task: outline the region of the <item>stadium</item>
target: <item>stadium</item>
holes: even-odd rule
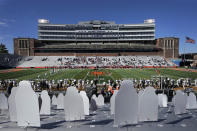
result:
[[[39,130],[42,129],[59,129],[59,124],[65,129],[75,128],[74,129],[90,130],[98,125],[98,130],[119,130],[119,125],[121,130],[127,126],[131,129],[149,126],[148,129],[155,129],[165,126],[172,130],[177,127],[169,125],[178,122],[173,118],[181,118],[181,127],[185,127],[185,119],[193,119],[196,111],[189,109],[197,109],[197,102],[194,107],[190,107],[187,102],[187,109],[190,110],[186,115],[186,99],[190,99],[185,94],[191,94],[195,97],[197,89],[197,70],[181,67],[175,62],[179,57],[179,38],[175,37],[171,37],[155,38],[155,19],[144,20],[144,22],[139,24],[117,24],[111,21],[105,21],[95,20],[83,22],[76,24],[51,24],[47,19],[38,19],[38,38],[13,38],[14,54],[0,54],[0,61],[0,93],[0,105],[8,99],[8,103],[15,97],[14,102],[21,106],[16,106],[16,108],[23,110],[24,114],[17,113],[22,120],[27,118],[21,117],[25,114],[27,117],[30,111],[34,113],[36,109],[38,114],[32,115],[29,121],[21,122],[13,119],[11,114],[7,117],[9,113],[14,111],[8,111],[8,107],[0,106],[1,115],[3,120],[10,121],[1,123],[4,129],[7,123],[11,123],[8,127],[16,128],[20,126],[27,128],[28,126],[35,127]],[[133,122],[125,120],[125,123],[119,122],[120,118],[125,119],[124,113],[119,116],[115,116],[122,111],[129,113],[135,107],[139,107],[139,112],[136,110],[131,112],[132,116],[137,116]],[[44,95],[48,98],[49,108],[52,111],[41,111],[45,101]],[[185,103],[183,111],[176,107],[176,101],[181,101],[178,103]],[[145,117],[140,116],[149,110],[153,114]],[[86,110],[84,101],[91,105]],[[31,120],[35,116],[39,117],[36,122]],[[115,100],[120,102],[116,102],[116,107],[111,107]],[[31,103],[26,100],[32,100],[35,96],[35,101]],[[80,100],[85,93],[86,100]],[[178,100],[179,95],[183,95],[184,99],[182,98]],[[14,89],[22,91],[22,95]],[[121,101],[127,101],[128,99],[132,101],[127,103]],[[132,106],[133,102],[140,106]],[[190,124],[192,130],[195,123]],[[175,111],[176,117],[171,113]],[[34,110],[29,107],[37,107]],[[80,101],[84,102],[81,107]],[[78,92],[82,93],[80,98]],[[14,97],[12,92],[16,92]],[[61,118],[65,113],[65,118]],[[189,114],[194,114],[191,118]],[[87,115],[85,111],[89,110]],[[102,126],[107,123],[106,127]]]
[[[46,0],[0,0],[0,118],[0,131],[196,131],[197,125],[197,46],[195,41],[197,37],[196,25],[197,0],[191,0],[120,0]]]
[[[18,72],[12,72],[9,70],[5,77],[1,72],[1,79],[16,79],[23,80],[19,77],[14,75],[9,75],[9,73],[20,74],[23,79],[24,77],[21,72],[29,72],[30,77],[26,76],[25,78],[36,80],[39,75],[39,79],[57,80],[64,79],[89,80],[99,79],[99,84],[107,83],[110,80],[115,82],[115,81],[128,78],[140,80],[145,79],[152,79],[156,75],[161,75],[176,80],[185,78],[192,79],[192,83],[195,79],[195,71],[187,72],[188,75],[184,75],[184,70],[180,71],[175,68],[179,67],[172,61],[178,59],[179,55],[179,38],[171,37],[155,38],[155,19],[150,19],[144,20],[144,23],[136,24],[117,24],[112,21],[107,21],[95,20],[82,22],[78,22],[78,24],[51,24],[47,19],[38,19],[38,39],[32,38],[14,38],[14,54],[1,54],[1,68],[17,68],[13,70]],[[53,74],[56,70],[61,70],[60,72]],[[48,74],[43,77],[42,74]],[[98,71],[102,74],[97,74]],[[70,74],[66,72],[72,72]],[[176,72],[178,73],[171,73]],[[183,75],[176,75],[181,74]]]
[[[1,68],[17,68],[13,70],[18,72],[12,72],[9,69],[6,78],[3,73],[1,79],[13,79],[17,78],[23,80],[19,77],[14,75],[9,75],[9,73],[20,74],[22,78],[26,77],[19,72],[31,72],[29,79],[36,80],[39,75],[39,79],[58,80],[63,79],[88,80],[90,81],[95,79],[99,79],[99,84],[108,83],[109,80],[114,81],[130,78],[139,80],[146,79],[152,79],[156,75],[162,75],[175,80],[187,78],[192,80],[194,86],[195,76],[195,70],[187,73],[189,75],[177,75],[182,73],[187,70],[181,69],[177,69],[178,66],[173,61],[179,58],[179,38],[173,37],[155,38],[155,19],[145,19],[143,23],[135,24],[117,24],[112,21],[108,21],[94,20],[82,22],[78,22],[77,24],[51,24],[47,19],[38,19],[38,39],[34,38],[14,38],[13,42],[14,48],[14,54],[1,54]],[[58,70],[62,70],[58,73],[52,74]],[[42,74],[47,74],[42,78]],[[72,73],[70,75],[67,71]],[[171,73],[176,72],[178,73]]]

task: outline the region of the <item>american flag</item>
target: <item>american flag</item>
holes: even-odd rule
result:
[[[186,41],[184,42],[189,43],[195,44],[195,40],[190,38],[191,37],[186,37]]]

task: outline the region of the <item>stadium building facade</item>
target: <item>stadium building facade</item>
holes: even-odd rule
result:
[[[80,22],[77,24],[51,24],[48,20],[40,19],[38,21],[38,39],[30,38],[14,38],[14,53],[19,55],[28,56],[65,56],[69,55],[82,56],[107,56],[130,55],[157,55],[176,58],[178,57],[178,53],[179,39],[174,37],[164,38],[155,39],[155,24],[153,19],[145,20],[144,23],[138,24],[116,24],[115,22],[92,20],[94,21]]]

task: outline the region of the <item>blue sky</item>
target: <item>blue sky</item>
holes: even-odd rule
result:
[[[119,24],[123,24],[142,23],[145,19],[154,18],[156,21],[156,38],[163,37],[180,37],[180,48],[179,53],[183,53],[185,48],[185,52],[188,53],[197,52],[197,0],[0,0],[0,43],[4,43],[9,50],[10,53],[13,53],[13,38],[18,37],[30,37],[37,38],[37,19],[42,18],[49,19],[51,23],[64,24],[71,24],[79,22],[77,21],[99,20],[114,21]],[[186,35],[196,40],[196,44],[184,44]]]

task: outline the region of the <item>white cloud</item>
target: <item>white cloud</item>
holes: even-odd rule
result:
[[[0,20],[0,25],[6,25],[6,23],[5,22],[1,22]]]
[[[5,23],[6,21],[6,23],[10,22],[14,23],[12,22],[16,22],[16,20],[14,19],[5,19],[5,18],[1,20]]]
[[[3,27],[7,26],[6,27],[11,23],[13,23],[17,21],[14,19],[4,19],[6,18],[0,20],[0,26],[5,26]]]
[[[0,26],[7,26],[7,23],[0,21]]]

